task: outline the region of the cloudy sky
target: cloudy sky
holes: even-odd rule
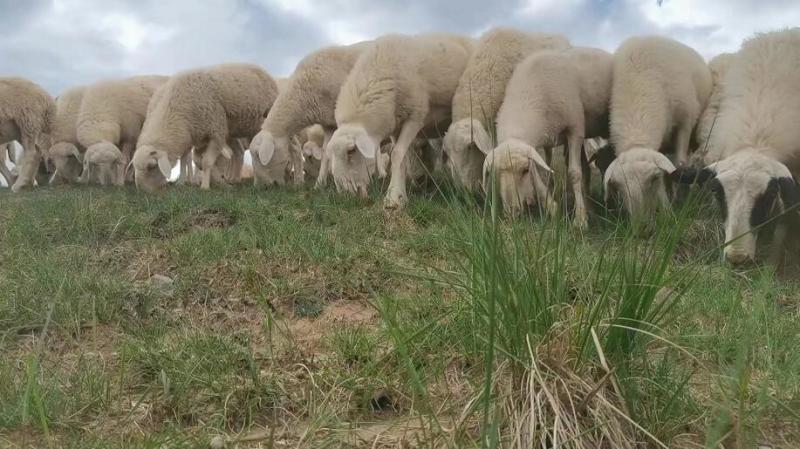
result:
[[[17,75],[34,80],[54,94],[69,86],[90,83],[100,79],[147,73],[170,74],[182,69],[228,61],[251,61],[259,63],[274,75],[288,76],[301,56],[324,45],[356,42],[390,32],[413,33],[429,31],[452,31],[476,36],[493,26],[503,25],[532,30],[565,32],[575,44],[613,49],[626,37],[637,34],[665,34],[694,46],[706,57],[738,48],[741,40],[755,32],[800,24],[800,3],[796,0],[663,0],[659,6],[658,0],[167,0],[0,0],[0,76]]]

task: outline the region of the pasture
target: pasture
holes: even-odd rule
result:
[[[637,237],[622,220],[602,210],[593,214],[591,230],[583,235],[563,221],[530,217],[512,223],[498,217],[490,202],[461,196],[444,183],[414,189],[408,210],[387,214],[382,210],[382,185],[364,199],[301,188],[262,190],[247,186],[209,191],[176,187],[148,196],[134,190],[79,187],[40,188],[15,195],[3,188],[0,198],[0,448],[512,448],[545,447],[800,448],[800,284],[790,270],[778,276],[768,265],[735,271],[720,258],[723,232],[712,196],[696,198],[659,223],[654,237]]]

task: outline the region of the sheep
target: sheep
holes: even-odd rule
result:
[[[621,197],[623,205],[635,223],[644,224],[659,209],[670,209],[670,201],[667,191],[676,166],[663,152],[674,149],[676,165],[683,166],[688,162],[690,138],[701,112],[707,103],[711,90],[711,74],[706,62],[696,51],[676,41],[662,37],[651,36],[630,38],[621,45],[614,55],[613,81],[610,116],[611,140],[617,156],[605,172],[603,183],[607,201]]]
[[[35,83],[21,78],[9,77],[0,79],[0,144],[16,140],[23,146],[23,154],[19,162],[19,174],[11,188],[12,192],[17,192],[26,186],[32,185],[40,163],[42,155],[37,145],[50,131],[55,114],[55,102],[47,92]]]
[[[797,238],[800,234],[800,213],[796,209],[800,203],[800,191],[796,182],[800,177],[800,127],[800,71],[796,70],[800,63],[800,27],[757,35],[745,41],[722,80],[723,97],[719,105],[718,119],[711,137],[710,146],[719,151],[706,154],[706,166],[697,177],[712,188],[726,213],[725,224],[726,246],[724,250],[725,258],[734,265],[755,261],[757,245],[757,228],[779,214],[791,211],[777,220],[769,262],[780,265],[789,231]],[[685,170],[680,177],[683,182],[696,178],[691,170]]]
[[[154,75],[150,76],[140,76],[117,80],[104,81],[88,86],[85,90],[78,115],[76,130],[79,144],[89,151],[93,145],[103,145],[98,154],[107,154],[106,144],[110,143],[120,150],[125,166],[130,161],[148,111],[148,104],[155,91],[170,78],[164,76]],[[112,160],[106,157],[100,157],[92,159],[97,162]]]
[[[709,136],[713,132],[713,128],[718,117],[719,106],[723,95],[721,82],[725,74],[730,67],[736,55],[732,53],[723,53],[711,59],[708,65],[711,72],[712,80],[712,90],[706,107],[699,119],[695,132],[695,140],[697,143],[697,150],[692,156],[692,160],[701,163],[705,159],[707,152],[714,152],[715,150],[709,147]]]
[[[93,183],[103,186],[123,186],[125,181],[125,159],[123,154],[117,146],[110,142],[106,141],[101,141],[89,147],[83,156],[83,172],[81,176],[81,182],[86,183]]]
[[[76,183],[81,175],[82,167],[82,155],[85,149],[78,141],[77,134],[77,123],[81,105],[86,87],[81,86],[68,89],[60,94],[56,100],[56,113],[52,127],[51,136],[53,145],[49,148],[49,154],[56,170],[50,183]]]
[[[366,196],[369,177],[367,160],[376,158],[382,139],[398,133],[391,156],[391,178],[384,204],[389,209],[401,208],[407,203],[406,184],[406,157],[409,147],[420,132],[427,136],[435,136],[449,124],[453,95],[472,51],[473,41],[467,38],[444,34],[424,34],[419,36],[388,35],[376,40],[372,46],[361,55],[340,91],[335,110],[337,129],[329,140],[327,149],[332,157],[331,169],[338,190],[351,192]]]
[[[308,126],[318,124],[325,128],[328,138],[336,123],[334,112],[336,101],[342,85],[359,57],[371,44],[366,41],[355,45],[326,47],[306,56],[298,65],[264,121],[261,130],[251,143],[250,148],[256,182],[267,185],[286,183],[290,165],[302,168],[302,161],[298,160],[298,153],[289,150],[291,138]],[[319,185],[325,184],[328,161],[323,155],[321,165]],[[294,181],[297,185],[303,182],[303,170],[294,168]]]
[[[484,157],[492,148],[492,142],[489,133],[504,98],[507,84],[516,66],[527,56],[538,51],[566,49],[571,48],[568,39],[562,35],[545,33],[529,33],[507,28],[496,28],[485,33],[479,40],[457,87],[452,104],[452,122],[445,136],[443,148],[448,157],[448,162],[454,179],[468,190],[479,191]]]
[[[184,72],[173,76],[167,83],[159,101],[151,107],[143,128],[133,160],[136,184],[140,188],[151,191],[164,186],[169,178],[173,164],[180,160],[194,146],[196,151],[202,153],[203,174],[201,188],[210,189],[212,171],[220,154],[231,160],[234,151],[227,145],[228,139],[251,138],[259,131],[261,123],[277,97],[277,86],[271,76],[258,66],[250,64],[224,64]]]
[[[487,175],[493,171],[496,175],[504,208],[510,215],[518,215],[524,205],[539,201],[554,215],[556,208],[545,183],[537,171],[542,170],[549,173],[553,171],[537,150],[548,150],[560,144],[567,146],[568,180],[575,198],[575,225],[583,230],[589,225],[583,171],[589,166],[583,149],[585,138],[608,137],[608,112],[612,81],[612,55],[604,51],[588,48],[574,48],[564,51],[547,51],[533,54],[518,65],[507,86],[505,98],[498,114],[497,125],[499,145],[487,155],[484,165],[484,185],[488,189]]]

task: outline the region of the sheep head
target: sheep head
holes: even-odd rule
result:
[[[487,192],[493,186],[499,187],[504,211],[507,215],[514,217],[519,215],[528,206],[543,202],[548,196],[549,192],[540,192],[536,190],[535,185],[548,185],[546,181],[536,182],[542,178],[541,171],[552,175],[552,170],[538,152],[531,146],[519,140],[512,139],[503,142],[488,154],[483,165],[483,185]]]
[[[50,148],[49,153],[54,166],[57,177],[66,182],[71,183],[78,183],[83,169],[83,158],[76,145],[66,142],[58,142]]]
[[[621,153],[608,167],[604,175],[604,185],[606,202],[613,202],[621,198],[622,205],[628,212],[633,222],[642,229],[648,229],[652,224],[656,214],[660,210],[669,210],[670,204],[669,191],[671,187],[671,176],[676,170],[675,166],[664,154],[648,148],[636,147]]]
[[[782,163],[765,155],[760,151],[752,149],[744,149],[720,161],[705,167],[698,173],[681,172],[679,182],[700,182],[707,186],[714,192],[719,204],[725,215],[725,241],[729,243],[724,250],[725,257],[731,264],[738,265],[755,262],[757,242],[757,228],[790,209],[789,215],[783,219],[796,221],[800,213],[795,209],[800,202],[800,190],[789,169]]]
[[[345,125],[338,128],[332,136],[328,145],[328,150],[331,157],[331,170],[338,191],[358,194],[363,197],[368,196],[368,188],[370,181],[370,174],[375,170],[376,158],[382,158],[379,150],[381,139],[370,136],[364,127],[359,125]]]
[[[135,171],[135,181],[137,188],[147,191],[154,191],[166,186],[172,171],[172,164],[166,151],[150,145],[144,145],[137,148],[132,159],[131,164]]]
[[[444,137],[443,144],[443,150],[447,156],[449,165],[453,178],[469,191],[476,191],[480,190],[481,174],[485,157],[492,149],[491,139],[480,121],[473,119],[463,119],[452,123]]]
[[[83,182],[97,183],[102,186],[108,186],[115,185],[120,186],[124,184],[124,174],[125,170],[123,154],[114,144],[104,141],[89,146],[83,157],[83,171],[82,178]]]
[[[262,130],[252,139],[249,149],[251,156],[254,175],[254,183],[268,186],[275,185],[285,185],[289,177],[291,169],[289,150],[289,141],[288,137],[280,137],[274,136],[270,131]]]

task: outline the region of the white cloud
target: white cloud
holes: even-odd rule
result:
[[[458,32],[475,36],[492,27],[504,25],[531,30],[563,32],[577,45],[594,46],[613,51],[622,40],[634,34],[665,34],[693,46],[706,57],[737,49],[742,40],[757,31],[764,31],[800,23],[800,3],[795,0],[665,0],[660,7],[655,0],[462,0],[172,0],[0,0],[0,29],[11,30],[0,41],[0,75],[21,75],[40,83],[54,94],[69,86],[89,83],[105,78],[148,73],[168,74],[187,68],[229,61],[249,61],[258,63],[277,76],[287,76],[302,57],[323,45],[352,43],[392,32],[413,33],[436,31]]]

